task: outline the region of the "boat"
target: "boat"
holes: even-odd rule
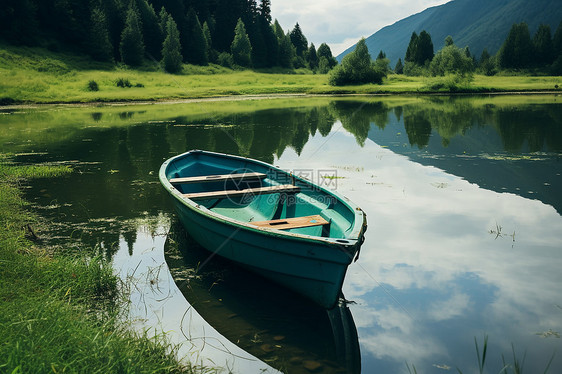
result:
[[[200,150],[193,150],[166,160],[160,168],[159,177],[161,183],[171,196],[180,221],[190,236],[213,255],[219,255],[294,291],[327,309],[335,307],[341,295],[341,289],[348,266],[358,258],[367,226],[365,213],[348,199],[327,188],[294,173],[254,159]]]

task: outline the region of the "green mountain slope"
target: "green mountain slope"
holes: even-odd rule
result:
[[[562,20],[562,0],[454,0],[445,4],[427,9],[422,12],[403,19],[392,25],[383,28],[367,38],[366,43],[373,58],[382,50],[387,54],[393,68],[399,57],[403,60],[412,32],[420,33],[423,29],[431,34],[435,52],[443,47],[446,36],[451,35],[456,45],[460,47],[469,46],[471,53],[479,58],[483,49],[487,47],[489,54],[495,54],[501,46],[511,27],[515,23],[526,22],[529,26],[532,38],[538,26],[542,23],[550,25],[552,35]],[[338,60],[353,50],[354,45],[338,56]]]

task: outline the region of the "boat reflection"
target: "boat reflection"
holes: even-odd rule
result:
[[[165,244],[165,258],[175,282],[187,300],[207,322],[228,339],[246,351],[280,371],[294,373],[361,373],[361,361],[357,331],[350,311],[345,301],[341,300],[338,306],[328,311],[290,291],[243,269],[229,261],[213,255],[198,245],[184,230],[178,222],[173,222]]]

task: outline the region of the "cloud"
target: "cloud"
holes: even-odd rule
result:
[[[390,360],[402,364],[405,357],[416,364],[439,365],[452,361],[460,365],[467,349],[473,349],[472,339],[484,332],[504,342],[515,341],[525,345],[536,344],[537,334],[560,326],[560,257],[562,216],[551,206],[513,194],[491,191],[434,167],[422,165],[367,140],[359,151],[354,138],[342,131],[325,139],[320,136],[306,145],[298,161],[316,169],[338,168],[338,192],[359,204],[367,214],[369,226],[359,261],[349,266],[343,289],[346,298],[357,303],[350,306],[359,332],[362,351],[379,359]],[[275,163],[287,168],[295,167],[284,159]],[[501,225],[503,235],[499,237],[489,231],[498,230],[497,225]],[[321,158],[317,145],[322,144]]]
[[[357,42],[359,38],[369,36],[384,27],[413,14],[418,13],[429,7],[440,5],[447,2],[448,0],[360,0],[351,0],[344,2],[332,0],[311,0],[305,2],[301,0],[285,0],[272,3],[272,17],[278,20],[285,31],[290,30],[298,22],[309,42],[317,47],[324,42],[330,45],[333,54],[337,55]]]
[[[429,307],[428,312],[429,317],[437,321],[442,321],[450,319],[458,316],[462,316],[465,312],[469,306],[470,297],[466,294],[462,293],[457,293],[447,300],[442,300],[435,302]]]

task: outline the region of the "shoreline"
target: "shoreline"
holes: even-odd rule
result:
[[[318,93],[287,93],[236,95],[228,95],[208,97],[197,97],[180,99],[174,98],[156,99],[152,100],[142,99],[126,99],[103,101],[85,101],[87,102],[71,101],[35,102],[32,101],[16,103],[5,105],[0,105],[0,110],[25,109],[32,109],[46,107],[66,106],[69,107],[88,107],[148,105],[164,104],[164,105],[206,102],[237,101],[262,100],[268,100],[284,98],[334,97],[362,97],[395,96],[503,96],[540,95],[553,95],[562,94],[562,90],[526,90],[508,91],[492,90],[488,92],[472,92],[468,91],[462,92],[421,92],[417,91],[366,93],[328,93],[324,94]]]

